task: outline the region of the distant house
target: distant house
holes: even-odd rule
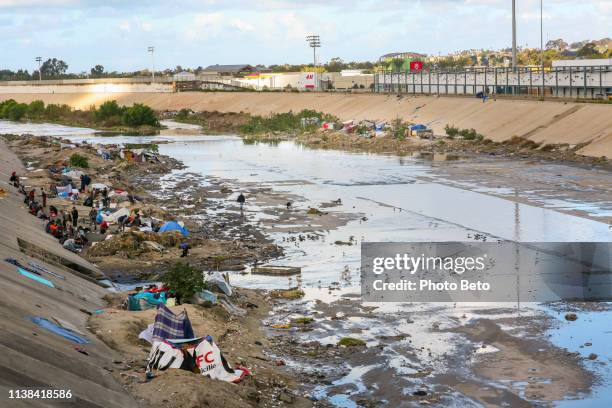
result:
[[[176,81],[195,81],[196,77],[194,73],[186,71],[182,71],[173,75],[173,80]]]
[[[221,65],[217,64],[215,65],[211,65],[207,67],[202,71],[204,74],[209,73],[215,73],[219,75],[236,76],[246,75],[256,71],[255,67],[247,64],[225,65]]]

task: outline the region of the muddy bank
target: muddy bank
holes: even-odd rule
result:
[[[332,114],[343,120],[382,120],[390,122],[397,118],[418,123],[423,123],[433,128],[436,134],[444,134],[444,125],[453,125],[463,129],[475,128],[477,132],[494,141],[508,140],[515,136],[523,137],[544,144],[566,143],[570,145],[589,144],[579,150],[579,154],[595,157],[612,157],[612,124],[611,105],[548,101],[490,100],[486,103],[476,98],[466,98],[385,94],[354,94],[250,92],[182,92],[171,94],[139,93],[104,94],[5,94],[4,97],[24,102],[41,99],[48,103],[66,103],[73,107],[84,109],[115,98],[121,105],[131,105],[135,102],[144,103],[158,111],[188,109],[196,111],[242,112],[257,115],[312,109]]]
[[[227,199],[232,191],[200,187],[200,179],[196,176],[181,176],[176,185],[164,191],[164,195],[154,194],[161,188],[160,181],[172,172],[183,168],[183,164],[167,156],[157,156],[156,160],[137,163],[117,158],[105,160],[98,155],[94,146],[84,144],[76,146],[65,140],[63,147],[52,138],[43,137],[5,135],[8,144],[29,167],[30,171],[23,175],[28,181],[28,189],[35,188],[37,198],[42,187],[49,194],[49,184],[59,182],[60,176],[49,173],[46,169],[68,164],[70,156],[76,153],[87,159],[89,168],[83,169],[95,183],[102,183],[113,189],[122,189],[135,198],[133,203],[128,201],[112,202],[117,208],[138,209],[143,217],[151,217],[161,221],[181,220],[192,234],[188,237],[168,233],[160,234],[146,234],[135,228],[122,229],[116,224],[112,224],[105,236],[98,233],[89,220],[89,207],[83,205],[85,197],[81,197],[75,203],[82,226],[90,233],[91,243],[84,248],[81,255],[98,266],[113,279],[128,280],[144,278],[155,279],[177,260],[181,253],[179,245],[186,241],[191,247],[190,255],[187,260],[196,266],[209,270],[242,270],[250,263],[261,262],[282,255],[282,249],[274,244],[239,215],[213,212],[211,198]],[[71,209],[73,202],[50,195],[47,203],[67,212]],[[148,242],[157,242],[161,247],[144,244]],[[177,200],[178,192],[182,192],[181,199]],[[191,189],[190,194],[183,193]]]
[[[270,311],[270,298],[263,291],[239,290],[231,297],[234,304],[247,312],[245,316],[231,315],[219,305],[204,307],[188,304],[170,308],[176,312],[187,311],[195,333],[201,336],[212,335],[230,365],[246,367],[253,373],[238,385],[226,382],[213,380],[187,371],[174,369],[155,372],[155,377],[151,379],[144,377],[151,344],[137,337],[155,318],[155,310],[134,312],[121,309],[118,305],[125,299],[121,295],[108,296],[110,305],[101,312],[91,317],[89,321],[90,330],[123,357],[104,369],[116,377],[144,406],[193,408],[205,406],[242,407],[274,407],[280,404],[299,408],[312,406],[312,402],[294,391],[298,383],[290,374],[279,370],[284,363],[281,359],[275,359],[266,355],[269,343],[261,327],[261,321]]]
[[[458,309],[441,305],[398,305],[396,313],[389,313],[389,307],[367,306],[350,296],[342,296],[331,304],[314,300],[282,304],[266,322],[269,326],[275,355],[286,357],[288,366],[304,377],[304,388],[318,398],[331,399],[338,406],[376,407],[382,399],[389,406],[411,406],[424,404],[438,406],[536,406],[549,404],[566,399],[578,399],[589,393],[598,379],[585,367],[592,357],[553,346],[547,339],[547,333],[556,323],[544,314],[528,307],[518,311],[513,307],[464,307]],[[585,311],[579,307],[578,315]]]

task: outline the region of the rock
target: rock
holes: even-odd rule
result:
[[[290,404],[292,404],[294,400],[294,397],[290,394],[284,391],[280,393],[279,398],[280,401]]]
[[[598,357],[598,355],[594,353],[590,353],[588,356],[588,359],[591,360],[596,360]]]
[[[411,393],[415,396],[427,396],[427,392],[424,390],[418,390]]]
[[[575,313],[568,313],[565,315],[565,319],[568,321],[576,321],[578,317],[577,316]]]

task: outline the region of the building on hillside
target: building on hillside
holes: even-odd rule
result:
[[[379,58],[379,62],[387,62],[394,59],[401,59],[422,60],[428,57],[426,56],[428,55],[412,52],[396,52],[390,53],[384,55]]]
[[[186,71],[182,71],[177,73],[173,75],[173,80],[176,81],[194,81],[196,80],[196,76],[194,73]]]
[[[561,67],[595,67],[593,66],[603,67],[608,66],[612,71],[612,57],[607,59],[584,59],[562,60],[558,60],[552,61],[552,68]]]
[[[256,71],[255,67],[247,64],[223,65],[215,64],[217,65],[211,65],[205,68],[202,72],[205,74],[214,73],[218,75],[225,76],[244,76]]]
[[[389,53],[384,55],[379,58],[379,62],[383,65],[385,70],[393,72],[408,72],[415,69],[415,63],[418,63],[418,69],[423,69],[423,62],[427,59],[427,55],[411,52],[397,52],[395,53]]]

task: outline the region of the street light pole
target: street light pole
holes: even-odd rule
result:
[[[315,81],[315,87],[319,89],[319,87],[316,69],[316,49],[321,47],[320,36],[318,35],[310,35],[306,37],[306,39],[310,47],[313,48],[313,66]]]
[[[154,57],[154,53],[155,47],[153,46],[149,46],[147,51],[151,53],[152,65],[152,82],[156,81],[155,80],[155,72]]]
[[[38,62],[38,66],[39,80],[40,82],[42,79],[41,68],[41,64],[42,58],[40,57],[36,57],[36,61]]]
[[[515,0],[512,0],[512,67],[514,71],[517,67],[517,59],[516,38],[516,13]]]
[[[543,29],[543,0],[540,0],[540,39],[541,45],[541,66],[542,84],[542,88],[541,97],[544,98],[545,80],[544,64],[544,60]]]

